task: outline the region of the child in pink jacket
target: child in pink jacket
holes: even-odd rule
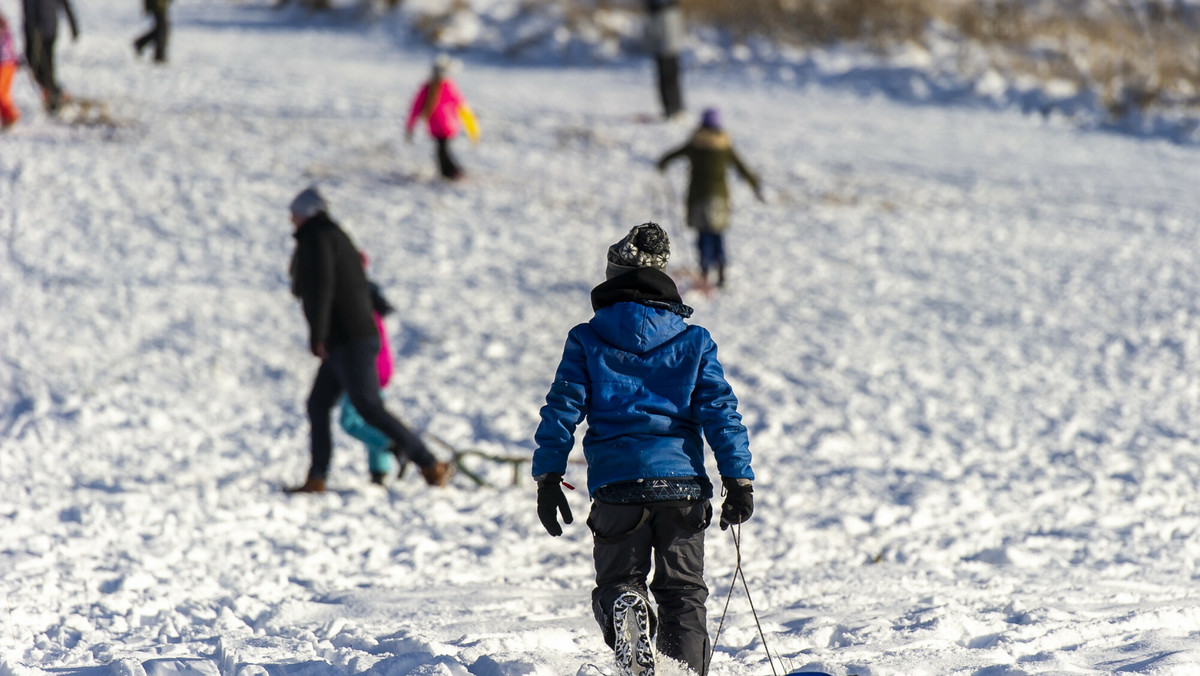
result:
[[[392,468],[392,457],[395,455],[400,463],[400,475],[403,476],[406,460],[397,453],[390,440],[384,433],[368,424],[353,406],[347,396],[343,394],[340,404],[339,424],[349,435],[363,443],[368,453],[368,464],[372,483],[382,485]],[[380,350],[377,357],[376,365],[381,391],[389,382],[394,369],[394,365],[383,317],[395,310],[381,293],[377,285],[372,282],[370,286],[373,316],[380,339]],[[368,262],[367,255],[359,252],[365,268]]]
[[[431,78],[424,84],[415,97],[406,125],[406,139],[411,142],[414,128],[419,118],[427,121],[430,133],[437,145],[437,159],[441,176],[454,181],[463,177],[463,170],[449,150],[449,142],[460,133],[460,121],[471,140],[476,141],[479,135],[478,126],[474,116],[457,86],[448,76],[452,61],[447,57],[439,56],[434,64]]]
[[[11,86],[19,65],[19,60],[13,42],[6,17],[0,12],[0,129],[7,129],[19,120],[20,114],[11,97]]]

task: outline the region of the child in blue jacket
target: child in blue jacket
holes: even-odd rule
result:
[[[704,531],[711,521],[713,488],[705,468],[704,439],[712,447],[726,496],[720,519],[722,529],[749,519],[753,509],[752,471],[747,432],[736,409],[737,401],[717,358],[716,346],[707,330],[683,321],[692,314],[664,269],[670,256],[668,235],[654,222],[638,225],[608,250],[606,280],[590,293],[595,317],[571,330],[536,433],[532,472],[538,484],[537,507],[540,520],[552,536],[562,535],[558,514],[569,524],[573,516],[560,486],[579,422],[589,422],[582,444],[587,463],[588,489],[593,502],[587,524],[593,533],[596,585],[592,595],[594,614],[624,673],[654,674],[654,650],[704,674],[708,653],[705,603],[709,592],[703,580]],[[648,588],[657,605],[657,618],[650,607],[647,581],[653,561],[654,574]]]

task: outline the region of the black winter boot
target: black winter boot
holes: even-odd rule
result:
[[[615,636],[613,648],[618,668],[618,673],[622,676],[654,676],[655,670],[654,642],[651,632],[651,613],[649,605],[643,596],[634,592],[627,592],[616,599],[612,611],[612,619]]]

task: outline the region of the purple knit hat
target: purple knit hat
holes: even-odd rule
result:
[[[701,126],[712,129],[717,130],[721,129],[720,116],[719,111],[715,108],[707,108],[702,112],[701,119]]]

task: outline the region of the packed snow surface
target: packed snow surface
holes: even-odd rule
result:
[[[169,65],[135,62],[129,42],[144,26],[138,1],[94,0],[79,5],[83,39],[60,38],[60,77],[75,95],[106,99],[118,127],[74,127],[46,119],[24,73],[14,87],[26,120],[0,138],[0,674],[317,674],[565,676],[612,673],[611,658],[590,615],[591,566],[586,494],[569,494],[577,521],[555,540],[538,524],[528,466],[467,459],[489,487],[459,475],[448,489],[429,489],[411,472],[384,488],[369,485],[362,445],[338,435],[328,494],[287,497],[278,488],[302,480],[309,460],[304,400],[317,365],[285,273],[292,244],[287,202],[314,181],[372,262],[369,271],[399,309],[388,325],[399,363],[386,399],[411,426],[460,448],[524,458],[569,327],[590,317],[588,290],[603,278],[603,251],[635,224],[654,219],[670,229],[679,276],[696,262],[681,216],[684,169],[657,174],[652,163],[691,132],[693,121],[646,122],[657,110],[650,65],[638,60],[595,68],[530,67],[471,57],[456,78],[483,125],[482,143],[455,142],[470,178],[450,185],[435,179],[430,141],[403,142],[403,118],[433,54],[394,31],[209,0],[178,3]],[[933,103],[914,105],[832,86],[769,83],[726,70],[685,76],[689,109],[718,105],[740,152],[767,184],[765,205],[736,183],[729,287],[713,297],[686,290],[696,321],[712,331],[752,436],[758,509],[740,533],[745,586],[734,586],[711,671],[714,676],[762,676],[807,668],[855,675],[1200,674],[1200,265],[1196,252],[1200,148],[1079,130],[1052,119]],[[729,532],[708,532],[709,629],[715,636],[738,558]],[[567,481],[583,485],[585,467],[573,465]]]

